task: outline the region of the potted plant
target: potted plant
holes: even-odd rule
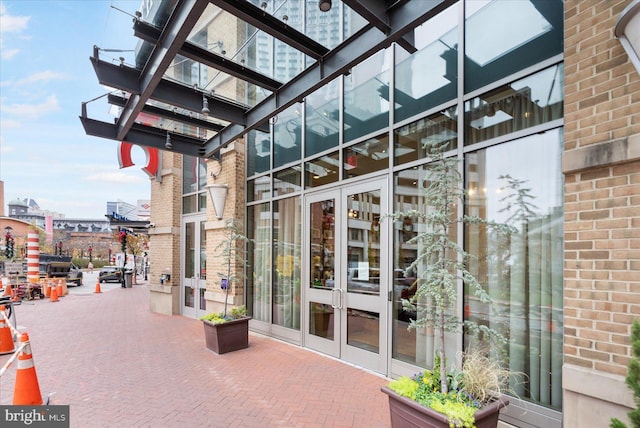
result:
[[[468,268],[469,254],[462,249],[452,237],[459,224],[483,225],[500,233],[512,233],[513,228],[477,217],[458,215],[459,209],[464,204],[465,196],[457,158],[445,157],[443,144],[429,143],[424,146],[432,161],[426,170],[420,209],[394,213],[388,216],[401,223],[403,231],[406,224],[420,224],[419,230],[406,242],[417,247],[416,259],[405,269],[405,276],[417,275],[413,288],[414,293],[409,299],[402,299],[403,309],[415,315],[410,321],[409,329],[428,328],[434,332],[435,359],[433,368],[417,375],[394,380],[381,390],[389,396],[392,427],[424,426],[429,427],[496,427],[500,409],[509,403],[500,395],[510,373],[482,350],[469,350],[461,355],[462,368],[456,368],[448,357],[445,346],[446,332],[459,332],[465,326],[465,334],[483,335],[483,339],[506,340],[500,334],[484,325],[474,324],[461,318],[456,308],[459,284],[464,283],[479,302],[489,306],[491,297]]]
[[[226,267],[226,272],[218,273],[221,279],[221,286],[225,294],[223,311],[218,313],[211,313],[200,318],[203,323],[206,343],[207,348],[218,354],[230,352],[248,347],[248,324],[250,319],[245,306],[239,306],[228,309],[228,299],[229,291],[235,283],[241,282],[244,277],[243,273],[246,266],[246,262],[244,246],[248,240],[242,233],[240,223],[235,219],[227,219],[223,231],[223,236],[216,248]]]

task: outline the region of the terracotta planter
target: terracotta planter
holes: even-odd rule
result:
[[[248,347],[248,324],[251,317],[246,317],[240,319],[228,321],[221,324],[214,324],[208,321],[203,320],[204,331],[206,344],[206,348],[218,354],[222,354],[246,348]]]
[[[440,413],[430,408],[421,405],[414,401],[399,395],[387,387],[383,387],[381,391],[388,395],[391,420],[391,424],[393,428],[408,428],[412,427],[435,428],[449,428],[449,423],[447,417]],[[497,427],[499,413],[500,409],[508,405],[508,400],[505,399],[493,402],[478,410],[475,414],[475,422],[476,428],[493,428]]]

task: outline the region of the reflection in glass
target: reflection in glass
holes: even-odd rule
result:
[[[510,387],[519,398],[557,409],[562,409],[561,369],[563,357],[563,183],[561,170],[562,138],[560,129],[547,132],[468,154],[466,161],[468,199],[466,213],[512,226],[516,231],[510,234],[498,234],[479,226],[467,226],[465,236],[465,247],[474,257],[469,269],[485,287],[494,300],[492,311],[470,294],[465,293],[465,316],[470,320],[487,326],[503,334],[508,340],[507,344],[493,351],[495,356],[502,356],[512,372],[521,372],[526,375]],[[467,344],[473,343],[473,338],[465,337]]]
[[[334,323],[335,319],[334,314],[334,310],[331,305],[313,302],[309,302],[309,311],[310,315],[309,320],[309,333],[316,336],[331,340],[334,340]]]
[[[465,103],[465,120],[466,136],[465,145],[476,143],[555,120],[563,118],[563,101],[564,69],[562,64],[549,68],[520,80],[500,87],[473,99]]]
[[[375,190],[351,195],[347,199],[346,215],[347,223],[348,252],[347,259],[347,292],[375,295],[380,294],[380,190]]]
[[[261,172],[265,172],[269,170],[270,166],[270,134],[255,130],[251,130],[246,134],[247,156],[247,176],[251,176]]]
[[[432,115],[394,130],[394,156],[396,165],[420,159],[427,157],[427,152],[424,148],[426,144],[434,142],[442,143],[446,143],[445,151],[455,149],[457,145],[457,116],[455,112],[455,107]]]
[[[347,344],[351,346],[357,347],[371,352],[378,353],[379,349],[380,319],[379,314],[374,312],[359,310],[351,308],[347,308]]]
[[[274,120],[274,148],[273,157],[274,167],[278,167],[291,162],[297,161],[301,158],[302,136],[302,128],[301,105],[297,103],[276,116],[278,120]]]
[[[348,76],[344,76],[344,141],[348,142],[357,138],[388,127],[389,100],[387,95],[389,90],[389,62],[390,50],[384,50],[375,54],[353,68]]]
[[[465,34],[465,94],[563,52],[563,0],[530,0],[526,1],[496,0],[494,1],[467,1],[465,5],[466,25]]]
[[[274,173],[274,183],[273,196],[280,196],[291,193],[296,192],[301,190],[301,177],[300,166],[294,166],[296,167],[289,168],[275,172]]]
[[[310,156],[338,146],[339,140],[339,81],[336,79],[316,91],[305,98],[305,156]]]
[[[200,266],[199,279],[205,280],[207,275],[206,266],[206,237],[205,222],[199,222],[200,226],[200,249],[199,258]]]
[[[274,217],[273,240],[273,249],[275,261],[275,270],[273,280],[273,308],[272,323],[293,329],[300,330],[300,297],[301,251],[301,232],[302,222],[301,201],[300,197],[292,197],[273,202]]]
[[[185,223],[184,236],[184,240],[185,244],[184,248],[184,278],[193,278],[196,272],[195,259],[196,252],[195,231],[195,223],[189,222]]]
[[[248,202],[257,201],[269,198],[271,195],[271,181],[269,175],[264,175],[266,176],[261,176],[247,182],[247,198]]]
[[[394,97],[395,105],[395,115],[394,120],[398,122],[456,98],[457,82],[458,33],[457,29],[458,19],[458,4],[455,4],[414,30],[414,46],[419,50],[415,53],[410,55],[406,50],[398,46],[396,48],[396,64]]]
[[[269,202],[248,207],[247,214],[247,236],[250,240],[248,247],[248,263],[253,269],[251,274],[246,278],[247,288],[247,292],[251,299],[248,299],[249,311],[254,319],[261,321],[269,322],[271,303],[270,283],[271,275],[271,250],[272,246],[270,230],[271,226],[271,216]]]
[[[309,288],[332,289],[335,285],[335,215],[335,202],[332,198],[328,200],[312,203],[310,207],[310,273],[311,271]]]
[[[416,270],[408,268],[423,254],[428,243],[424,240],[416,239],[427,230],[423,215],[401,218],[393,223],[394,247],[393,325],[393,335],[392,354],[394,358],[423,367],[432,368],[434,364],[433,358],[435,353],[433,328],[429,327],[408,330],[409,322],[416,319],[417,312],[403,306],[402,301],[413,298],[421,281],[423,281],[427,271],[426,260],[422,259]],[[433,208],[428,206],[424,193],[430,184],[429,179],[431,174],[428,164],[398,172],[394,177],[395,196],[393,209],[397,212],[419,211],[425,215],[435,214]],[[417,302],[419,313],[428,309],[428,302],[425,297]],[[455,243],[457,235],[455,228],[450,228],[448,237]],[[454,352],[455,343],[449,342],[452,346],[448,352]],[[454,205],[451,210],[453,218],[457,210]],[[455,257],[449,253],[448,258]]]
[[[358,143],[349,147],[344,150],[343,160],[344,170],[344,178],[350,178],[385,169],[389,167],[389,138],[387,133],[383,135]]]
[[[339,178],[339,154],[337,152],[331,154],[322,156],[311,161],[305,162],[305,188],[312,188],[332,183],[337,182]]]

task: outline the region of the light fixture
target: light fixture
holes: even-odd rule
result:
[[[167,132],[166,137],[165,148],[169,150],[171,150],[173,146],[172,147],[171,137],[168,131]]]
[[[330,0],[319,0],[318,5],[319,8],[321,12],[327,12],[331,9],[332,5],[332,1]]]
[[[229,187],[225,184],[210,184],[206,186],[208,190],[210,197],[212,201],[214,211],[217,218],[220,221],[223,217],[225,204],[228,191]]]
[[[640,73],[640,0],[632,0],[630,4],[624,9],[619,17],[614,30],[616,36],[620,41],[636,70]]]
[[[209,115],[210,111],[208,104],[208,101],[204,94],[203,95],[203,106],[201,112],[201,113],[205,115]]]

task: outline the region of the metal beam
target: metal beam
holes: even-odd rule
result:
[[[163,75],[173,60],[207,6],[208,2],[204,0],[178,0],[176,5],[168,20],[162,33],[161,39],[155,47],[142,72],[139,82],[140,94],[132,94],[117,123],[118,131],[118,139],[123,139],[132,127],[137,116],[161,80]]]
[[[140,90],[137,83],[141,77],[141,72],[133,68],[121,65],[117,65],[92,57],[91,60],[99,82],[104,85],[133,94],[139,94]],[[168,104],[196,112],[200,112],[202,108],[202,92],[178,83],[162,78],[149,98]],[[247,108],[214,96],[207,96],[212,116],[230,122],[244,124]],[[145,107],[142,103],[138,112]]]
[[[80,120],[87,135],[118,141],[126,141],[133,144],[144,146],[153,147],[161,150],[172,151],[177,153],[200,157],[204,155],[204,150],[201,140],[180,134],[168,132],[171,138],[172,149],[168,150],[165,145],[167,141],[166,137],[167,132],[156,128],[140,124],[134,124],[128,133],[122,139],[118,138],[117,131],[117,125],[81,116]]]
[[[282,87],[277,93],[268,97],[247,113],[246,127],[240,131],[240,126],[229,126],[207,141],[205,145],[206,158],[211,156],[235,139],[264,123],[271,117],[300,101],[306,96],[361,62],[397,40],[410,31],[457,2],[457,0],[413,0],[395,8],[389,13],[390,25],[389,35],[385,36],[378,29],[370,28],[364,30],[331,51],[322,61],[314,64]]]
[[[329,52],[329,49],[286,24],[282,21],[246,0],[209,0],[213,4],[262,31],[274,37],[301,52],[317,60],[321,58]]]
[[[169,120],[173,120],[193,126],[218,132],[224,127],[219,124],[210,122],[203,119],[183,114],[178,112],[146,104],[142,110],[143,113],[162,117]],[[127,98],[118,96],[113,94],[109,94],[107,99],[110,104],[122,107],[126,106]]]
[[[283,84],[271,78],[256,71],[245,67],[220,55],[209,51],[199,46],[189,42],[185,42],[179,50],[179,54],[195,61],[201,63],[242,80],[261,87],[273,92],[277,90]],[[145,22],[138,20],[134,20],[134,35],[143,40],[153,44],[157,43],[161,35],[160,30]]]

